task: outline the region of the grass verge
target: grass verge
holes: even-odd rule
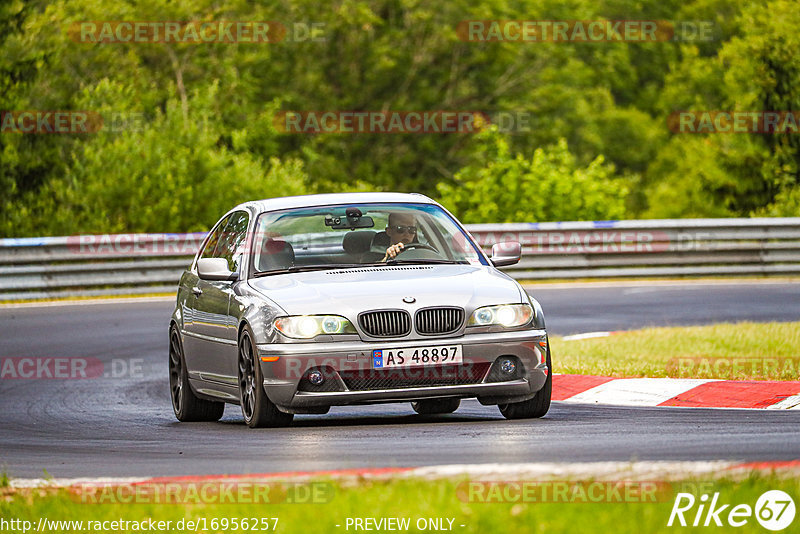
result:
[[[241,532],[241,519],[252,519],[268,518],[268,530],[273,530],[274,518],[278,519],[276,531],[282,534],[344,532],[355,531],[352,525],[348,528],[348,518],[408,518],[410,532],[420,531],[416,521],[432,519],[453,531],[463,533],[524,532],[649,533],[672,532],[677,528],[667,526],[678,492],[688,492],[696,498],[696,505],[684,514],[689,525],[694,520],[703,494],[719,493],[718,504],[731,504],[720,518],[724,523],[733,505],[744,504],[754,508],[760,496],[768,490],[783,490],[796,501],[800,495],[800,480],[763,474],[753,474],[742,480],[725,479],[709,481],[688,480],[680,483],[666,483],[666,490],[646,499],[625,497],[625,502],[591,499],[586,492],[568,492],[549,502],[533,502],[542,493],[538,490],[527,494],[514,485],[515,491],[497,492],[491,502],[477,502],[492,494],[486,491],[470,493],[467,480],[398,480],[352,483],[323,483],[331,487],[324,502],[292,504],[287,503],[239,502],[232,504],[178,504],[120,503],[88,504],[67,490],[5,490],[0,493],[0,519],[25,521],[35,531],[41,518],[47,518],[48,531],[137,531],[129,525],[114,529],[110,523],[89,525],[89,521],[170,521],[172,531]],[[755,516],[750,516],[744,528],[734,529],[727,525],[716,531],[763,532]],[[199,528],[176,528],[180,520],[203,520]],[[83,521],[82,525],[56,525],[51,521]],[[677,529],[688,532],[708,531],[702,527]],[[239,528],[233,528],[233,519],[239,519]],[[259,520],[257,531],[266,531]],[[520,480],[521,484],[544,484]],[[613,495],[607,491],[593,495]]]
[[[603,338],[565,341],[562,337],[550,337],[555,373],[584,374],[624,377],[716,378],[742,380],[800,380],[800,322],[774,323],[746,323],[688,327],[651,328],[621,333]]]

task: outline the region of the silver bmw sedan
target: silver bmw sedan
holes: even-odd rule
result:
[[[461,224],[437,202],[418,194],[362,193],[300,196],[248,202],[231,209],[214,226],[179,283],[176,306],[170,320],[169,371],[173,410],[179,421],[218,421],[226,403],[238,404],[249,427],[272,427],[290,424],[294,414],[324,414],[333,406],[408,401],[419,414],[454,413],[463,398],[477,398],[483,405],[497,405],[505,418],[529,418],[545,416],[550,404],[552,377],[549,345],[541,306],[513,279],[496,268],[520,261],[520,244],[513,242],[495,244],[488,258]]]

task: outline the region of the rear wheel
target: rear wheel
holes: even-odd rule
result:
[[[255,357],[256,353],[249,328],[245,327],[241,333],[239,341],[238,374],[241,409],[246,423],[250,428],[277,427],[289,425],[293,419],[293,415],[282,412],[269,400],[263,386],[263,377],[260,366]]]
[[[427,415],[436,414],[444,414],[456,412],[460,405],[460,398],[444,398],[442,399],[426,399],[415,401],[411,403],[413,409],[419,414]]]
[[[546,361],[548,369],[548,374],[544,386],[536,394],[533,398],[525,401],[498,405],[501,413],[505,418],[510,419],[540,418],[548,412],[550,406],[552,389],[552,370],[549,339],[547,345]]]
[[[188,371],[186,367],[181,340],[177,327],[173,325],[170,329],[169,370],[170,390],[173,409],[176,417],[180,422],[201,421],[218,421],[224,413],[224,403],[206,400],[198,398],[191,389],[188,379]]]

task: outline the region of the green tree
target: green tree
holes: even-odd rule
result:
[[[529,162],[538,146],[546,164],[565,139],[571,161],[567,168],[585,173],[582,191],[607,191],[607,179],[624,175],[626,211],[588,201],[591,207],[569,210],[565,205],[583,206],[576,195],[546,218],[646,216],[746,216],[752,214],[797,214],[798,136],[669,134],[665,119],[676,110],[797,110],[800,46],[796,30],[800,13],[794,0],[506,0],[431,2],[420,0],[339,0],[323,5],[311,0],[254,3],[243,0],[198,0],[166,3],[155,0],[10,0],[0,5],[0,110],[93,110],[140,113],[147,117],[140,131],[86,136],[0,134],[0,236],[91,231],[102,213],[118,231],[194,229],[209,224],[224,203],[251,196],[372,189],[414,191],[435,195],[479,179],[498,184],[503,171],[508,189],[534,192],[535,188],[511,185],[512,175],[522,180],[535,171],[512,162],[522,153]],[[282,134],[273,127],[273,116],[280,110],[464,110],[530,113],[530,129],[505,136],[507,167],[487,164],[487,140],[474,134]],[[714,22],[713,40],[693,43],[659,42],[554,43],[464,42],[457,33],[458,21],[479,19],[606,20],[706,20]],[[266,20],[283,22],[290,31],[283,42],[267,44],[86,43],[73,41],[68,30],[76,22],[101,20]],[[195,213],[175,214],[168,201],[144,201],[146,194],[207,200]],[[504,207],[503,212],[540,221],[550,207],[521,195],[516,202],[534,204],[536,209]],[[297,38],[295,23],[322,24],[324,41]],[[113,167],[118,160],[136,171],[132,180]],[[144,203],[148,216],[133,214],[134,201]],[[224,193],[209,187],[212,179],[228,185]],[[241,173],[241,184],[231,185],[235,172]]]
[[[485,160],[484,164],[467,166],[456,174],[456,185],[440,184],[438,189],[442,203],[454,212],[463,221],[469,223],[508,222],[536,222],[547,221],[617,219],[626,216],[625,204],[628,191],[625,180],[615,175],[613,165],[606,164],[600,155],[586,167],[580,166],[563,139],[557,145],[536,149],[530,157],[512,152],[506,139],[493,128],[481,134],[482,150]]]
[[[725,216],[748,216],[752,214],[799,215],[796,190],[800,181],[798,174],[800,138],[797,134],[693,134],[679,133],[663,146],[646,172],[644,187],[648,205],[644,215],[652,217]],[[671,67],[664,96],[664,111],[691,110],[790,111],[800,109],[800,38],[795,30],[800,21],[800,12],[795,1],[773,0],[745,5],[728,26],[734,34],[713,53],[705,56],[697,46],[684,46],[682,60]],[[739,1],[727,5],[740,6]]]
[[[140,126],[134,120],[118,132],[102,131],[91,135],[93,139],[79,145],[63,176],[51,178],[39,192],[15,211],[11,223],[17,232],[55,234],[124,232],[202,231],[208,229],[229,208],[241,202],[254,199],[305,193],[307,177],[301,161],[295,159],[281,160],[273,157],[263,162],[242,146],[237,149],[218,144],[221,127],[210,110],[219,96],[213,86],[208,91],[187,98],[193,113],[184,118],[179,100],[168,100],[166,110]],[[103,112],[120,109],[122,102],[130,102],[130,89],[106,80],[85,95],[82,101]]]

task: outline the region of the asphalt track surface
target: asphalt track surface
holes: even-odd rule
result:
[[[468,399],[454,415],[430,417],[416,416],[407,403],[333,409],[325,416],[297,416],[291,428],[252,430],[244,426],[238,406],[228,406],[220,423],[177,423],[171,410],[166,369],[167,340],[166,325],[173,303],[164,301],[0,309],[0,358],[58,356],[99,358],[111,372],[111,360],[142,363],[133,376],[72,380],[0,380],[0,468],[17,477],[41,477],[45,471],[53,477],[106,476],[150,476],[320,470],[371,467],[436,465],[467,463],[566,462],[649,460],[791,460],[800,458],[800,411],[772,411],[610,407],[554,403],[548,415],[541,420],[505,421],[497,410]],[[731,284],[645,285],[614,287],[535,288],[531,291],[543,304],[550,331],[558,334],[638,328],[653,325],[701,324],[724,321],[800,321],[800,283],[736,283]]]

